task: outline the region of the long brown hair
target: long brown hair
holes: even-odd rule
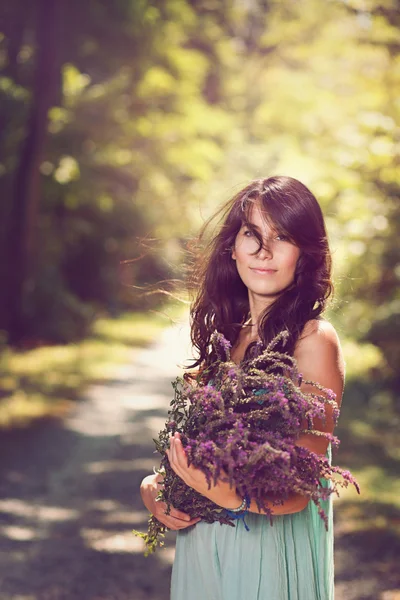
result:
[[[192,344],[198,352],[198,357],[190,367],[209,368],[215,359],[210,344],[210,338],[214,330],[218,330],[234,345],[241,329],[249,315],[248,289],[241,279],[231,255],[236,236],[244,223],[249,227],[249,214],[255,202],[259,203],[268,220],[279,233],[287,236],[300,250],[293,281],[262,314],[258,326],[258,333],[263,346],[285,328],[290,332],[284,350],[293,355],[296,343],[307,321],[320,317],[333,290],[331,278],[331,256],[322,211],[315,197],[308,188],[296,179],[285,176],[275,176],[253,181],[240,191],[207,222],[200,233],[198,240],[202,250],[198,255],[190,280],[192,289],[197,291],[190,311]],[[222,226],[204,248],[206,233],[212,221],[219,215],[222,219]],[[254,343],[247,347],[244,360],[250,357]],[[262,245],[262,237],[254,230],[260,249]]]

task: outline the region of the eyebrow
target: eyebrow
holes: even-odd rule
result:
[[[249,221],[245,221],[243,222],[242,223],[242,227],[250,227],[255,229],[261,232],[261,231],[258,225]],[[270,227],[272,233],[279,233],[279,231],[278,229],[274,227]]]

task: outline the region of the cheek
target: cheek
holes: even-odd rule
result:
[[[298,248],[295,248],[293,252],[287,257],[287,267],[291,270],[295,271],[299,257],[300,257],[300,252]]]
[[[233,258],[240,262],[247,263],[259,249],[259,245],[256,239],[252,238],[240,237],[238,236],[235,241],[233,250],[232,255]]]
[[[232,256],[235,260],[240,262],[243,258],[244,253],[243,248],[242,240],[240,240],[236,239],[234,245],[232,253]]]
[[[292,247],[281,248],[276,256],[277,261],[280,266],[280,268],[288,273],[291,273],[295,271],[300,254],[300,250],[296,247],[290,246]]]
[[[232,252],[232,257],[234,260],[237,272],[242,280],[245,275],[246,268],[248,264],[248,254],[245,250],[244,245],[240,239],[235,245]]]

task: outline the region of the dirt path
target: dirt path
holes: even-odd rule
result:
[[[147,515],[138,495],[139,483],[157,462],[152,439],[164,425],[167,407],[171,398],[171,381],[179,372],[177,362],[187,357],[185,350],[187,334],[181,326],[165,331],[158,343],[136,355],[134,363],[121,368],[115,380],[106,385],[93,386],[64,423],[44,422],[26,431],[12,432],[1,436],[0,481],[0,600],[167,600],[171,565],[173,558],[173,534],[167,547],[156,556],[145,559],[142,555],[142,542],[131,534],[131,528],[144,527]]]
[[[131,528],[144,528],[148,517],[138,494],[139,483],[157,462],[152,437],[163,427],[171,393],[170,381],[180,372],[177,364],[188,356],[187,331],[182,325],[165,331],[158,343],[136,356],[133,364],[120,369],[115,380],[106,385],[93,386],[71,415],[62,423],[44,422],[29,430],[4,434],[0,437],[0,600],[168,600],[174,537],[171,533],[165,549],[146,559],[142,555],[142,542],[133,536]],[[357,549],[339,541],[337,548],[337,600],[373,600],[377,597],[371,594],[374,573],[356,583],[352,581],[350,565],[357,564]]]

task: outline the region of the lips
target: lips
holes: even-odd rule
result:
[[[272,274],[276,273],[276,270],[272,269],[266,269],[250,268],[253,272],[261,274]]]

